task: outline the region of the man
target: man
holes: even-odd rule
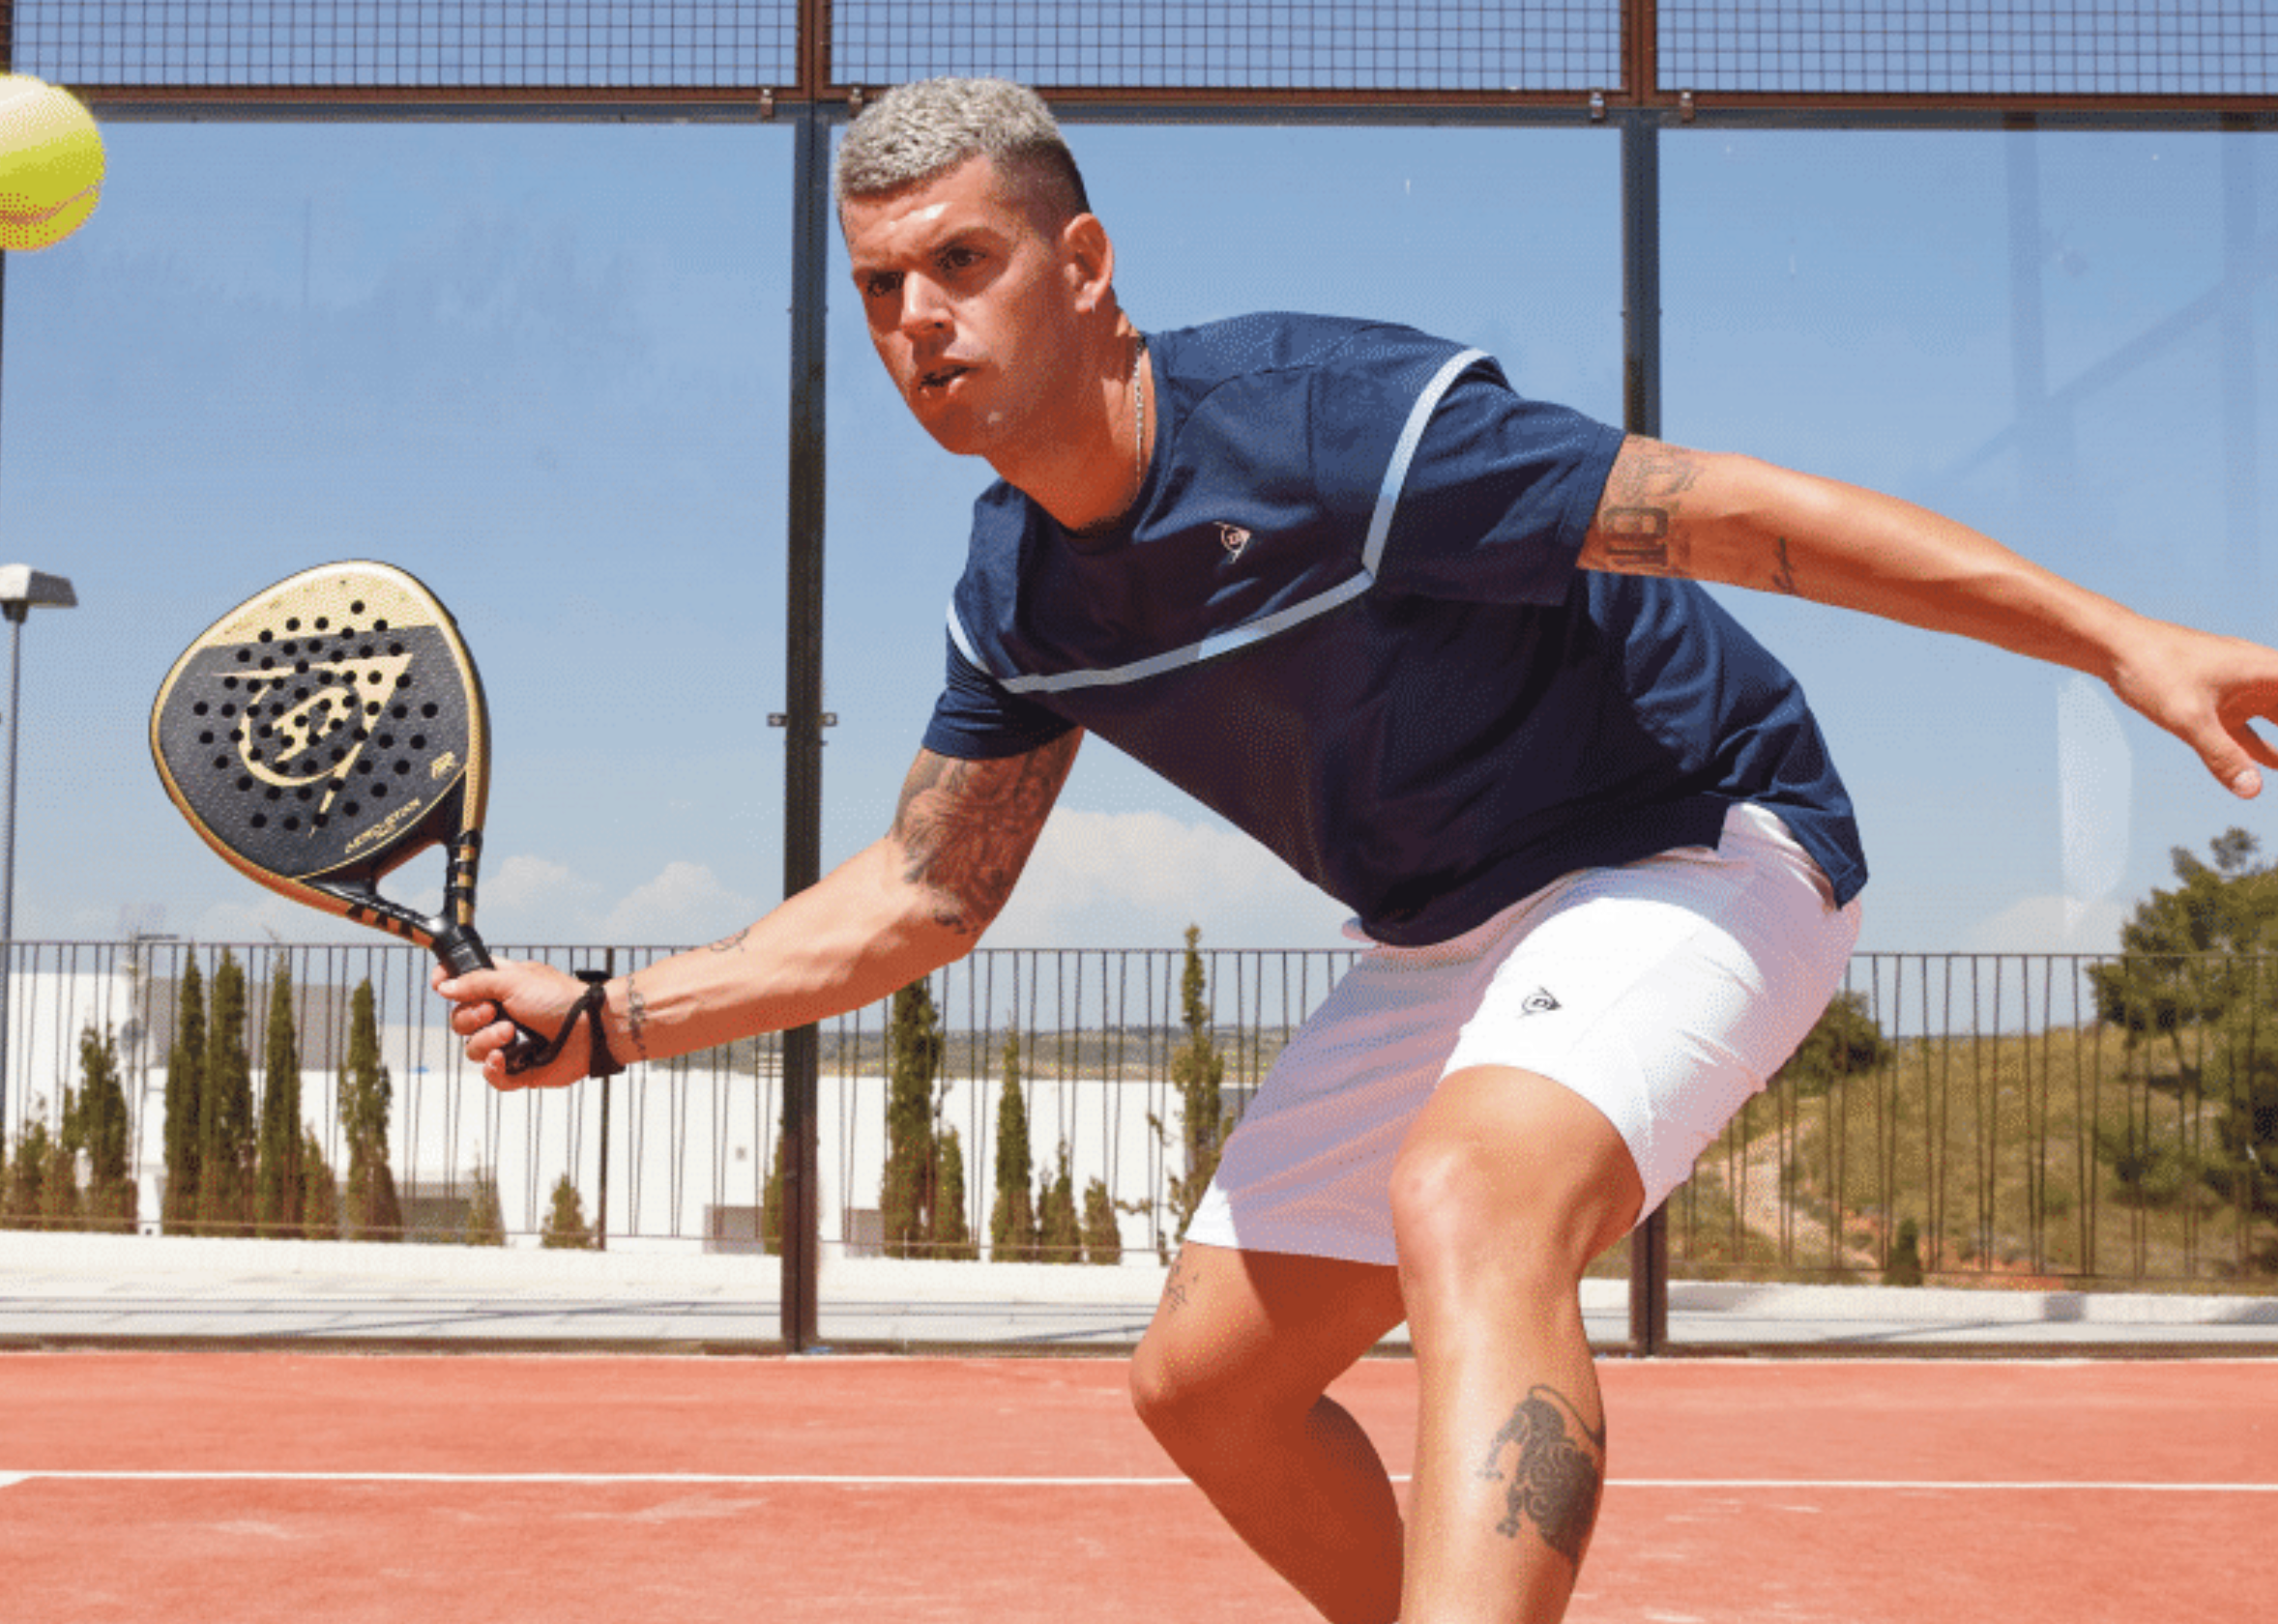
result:
[[[505,1078],[493,1000],[542,1031],[583,1016],[617,1059],[657,1058],[859,1007],[966,953],[1006,901],[1087,731],[1098,732],[1210,803],[1354,909],[1374,946],[1288,1049],[1230,1144],[1132,1368],[1145,1422],[1241,1536],[1331,1620],[1553,1620],[1562,1613],[1594,1523],[1607,1435],[1577,1300],[1583,1268],[1662,1200],[1723,1123],[1795,1049],[1840,982],[1866,872],[1847,798],[1796,684],[1694,584],[1706,580],[1800,595],[1984,641],[2099,675],[2244,797],[2278,759],[2248,726],[2278,704],[2278,652],[2144,620],[1917,508],[1744,459],[1658,446],[1515,395],[1486,357],[1387,325],[1275,315],[1143,337],[1115,300],[1113,246],[1041,102],[997,81],[936,81],[889,93],[856,122],[837,160],[840,218],[872,340],[912,413],[945,448],[994,466],[951,608],[948,682],[886,837],[736,937],[589,992],[560,973],[516,964],[441,984],[470,1055],[500,1087],[572,1083],[583,1045],[527,1078]],[[1405,1318],[1416,1348],[1421,1421],[1406,1524],[1384,1464],[1327,1385]]]

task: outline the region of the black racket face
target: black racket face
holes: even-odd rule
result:
[[[414,577],[386,565],[345,562],[308,570],[265,591],[218,621],[179,658],[161,689],[152,717],[153,754],[170,796],[203,838],[248,875],[305,903],[364,918],[372,883],[421,850],[480,826],[483,810],[488,740],[480,678],[448,612]],[[401,910],[394,922],[367,921],[424,939],[429,931],[404,928]]]

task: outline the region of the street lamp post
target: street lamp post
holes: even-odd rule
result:
[[[8,742],[3,821],[0,825],[0,1144],[4,1144],[8,1119],[9,1022],[13,959],[13,904],[17,762],[20,734],[20,637],[29,610],[35,607],[72,608],[77,601],[70,581],[21,565],[0,566],[0,608],[11,625],[11,677],[7,715]]]

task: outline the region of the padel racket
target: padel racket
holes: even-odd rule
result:
[[[454,974],[490,967],[492,961],[474,926],[476,884],[487,792],[489,733],[482,690],[475,664],[449,612],[419,580],[393,566],[345,561],[307,570],[266,590],[219,620],[176,661],[159,692],[150,723],[153,756],[170,798],[201,837],[242,873],[288,898],[427,946]],[[436,845],[448,851],[442,911],[431,917],[378,893],[380,880]],[[540,1063],[561,1046],[523,1028],[507,1055],[511,1073]]]

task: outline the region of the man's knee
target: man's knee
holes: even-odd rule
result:
[[[1177,1456],[1301,1421],[1332,1381],[1402,1318],[1395,1270],[1294,1255],[1245,1255],[1211,1248],[1189,1248],[1180,1260],[1154,1321],[1133,1356],[1128,1375],[1129,1397],[1141,1421]]]
[[[1152,1434],[1168,1446],[1183,1435],[1204,1429],[1212,1403],[1206,1370],[1163,1348],[1159,1338],[1152,1330],[1134,1353],[1128,1373],[1128,1392],[1136,1415]]]
[[[1476,1069],[1452,1076],[1419,1120],[1395,1160],[1388,1196],[1403,1275],[1411,1288],[1442,1276],[1458,1281],[1487,1271],[1545,1286],[1568,1284],[1634,1224],[1643,1196],[1633,1161],[1612,1125],[1582,1098],[1530,1074]]]

